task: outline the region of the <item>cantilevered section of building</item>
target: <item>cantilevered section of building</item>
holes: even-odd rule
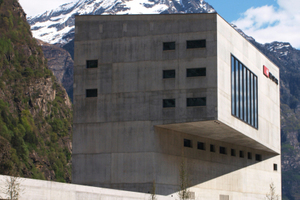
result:
[[[156,185],[156,193],[166,195],[172,195],[180,189],[180,170],[186,170],[189,181],[191,196],[197,199],[239,199],[248,200],[263,199],[269,191],[269,184],[274,183],[277,195],[281,195],[280,140],[280,116],[279,69],[267,58],[217,14],[178,14],[170,15],[80,16],[76,16],[75,46],[74,89],[73,183],[149,193],[154,180]]]

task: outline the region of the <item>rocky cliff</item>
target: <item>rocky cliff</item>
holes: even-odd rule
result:
[[[0,173],[33,178],[52,180],[67,182],[71,182],[71,154],[72,146],[71,142],[72,126],[72,106],[69,98],[65,90],[57,81],[55,77],[47,67],[46,60],[44,57],[42,49],[33,38],[28,24],[26,20],[26,15],[20,6],[17,0],[0,0],[0,111]]]
[[[72,101],[73,93],[73,67],[74,63],[72,58],[69,52],[62,48],[61,48],[57,45],[52,45],[44,42],[40,40],[37,40],[39,45],[41,46],[45,57],[47,60],[48,68],[52,71],[55,76],[57,80],[66,90],[68,94]]]

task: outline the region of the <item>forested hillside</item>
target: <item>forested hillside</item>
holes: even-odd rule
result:
[[[71,182],[71,162],[72,106],[68,96],[65,90],[56,80],[52,73],[47,67],[47,62],[43,55],[43,51],[37,44],[30,31],[30,27],[26,20],[26,15],[20,6],[17,0],[0,0],[0,174],[6,174],[18,176],[67,182]]]

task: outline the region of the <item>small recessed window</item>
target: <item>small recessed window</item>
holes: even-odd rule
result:
[[[244,151],[239,151],[239,156],[240,158],[244,158]]]
[[[186,47],[187,49],[200,48],[205,48],[206,46],[206,40],[204,39],[202,40],[190,40],[186,42]]]
[[[210,152],[215,152],[215,145],[211,144],[210,145]]]
[[[235,149],[231,149],[231,156],[236,156],[236,152]]]
[[[277,164],[273,164],[273,170],[275,171],[279,170],[277,168]]]
[[[198,142],[197,144],[197,148],[200,150],[205,150],[205,143],[201,142]]]
[[[198,106],[206,106],[206,97],[202,97],[198,98],[187,98],[187,107]]]
[[[175,99],[163,99],[163,108],[168,108],[175,107]]]
[[[171,50],[175,50],[175,42],[163,42],[163,51]]]
[[[86,92],[86,97],[97,97],[97,89],[87,89]]]
[[[171,78],[175,78],[175,70],[163,70],[163,79]]]
[[[186,139],[184,139],[184,147],[188,147],[192,148],[192,140]]]
[[[97,68],[98,66],[98,60],[87,60],[86,63],[86,68]]]
[[[186,76],[189,77],[195,77],[202,76],[206,76],[206,68],[190,68],[186,69]]]
[[[221,154],[228,154],[226,152],[226,148],[221,146],[220,145],[219,152]]]
[[[252,159],[252,153],[250,152],[248,152],[248,159]]]
[[[262,161],[262,155],[260,154],[256,154],[255,157],[256,161]]]

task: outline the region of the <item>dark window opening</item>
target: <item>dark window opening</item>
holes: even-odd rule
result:
[[[86,92],[86,97],[97,97],[97,89],[87,89]]]
[[[252,153],[250,152],[248,152],[248,159],[252,159]]]
[[[171,78],[175,78],[175,70],[163,70],[163,77],[164,79]]]
[[[187,98],[187,107],[198,106],[206,106],[206,97],[203,97],[199,98]]]
[[[215,152],[215,145],[212,145],[211,143],[210,148],[210,152]]]
[[[244,152],[243,151],[239,151],[239,157],[244,158]]]
[[[205,143],[201,142],[198,142],[197,144],[197,148],[201,150],[205,150]]]
[[[221,146],[220,145],[219,152],[221,154],[228,154],[226,152],[226,148]]]
[[[231,156],[236,156],[236,152],[235,149],[231,149]]]
[[[86,68],[97,68],[98,66],[98,60],[87,60],[86,63]]]
[[[256,161],[262,161],[262,155],[260,154],[256,154],[255,157]]]
[[[163,99],[163,108],[166,108],[175,107],[175,99]]]
[[[277,168],[277,164],[273,164],[273,170],[275,171],[279,170]]]
[[[186,70],[186,76],[189,77],[205,76],[206,76],[206,68],[189,68],[187,69]]]
[[[184,139],[184,147],[188,147],[192,148],[192,140],[186,139]]]
[[[175,42],[163,42],[163,51],[171,50],[175,50]]]
[[[186,42],[186,47],[187,49],[200,48],[205,48],[206,46],[206,40],[204,39],[202,40],[191,40]]]

